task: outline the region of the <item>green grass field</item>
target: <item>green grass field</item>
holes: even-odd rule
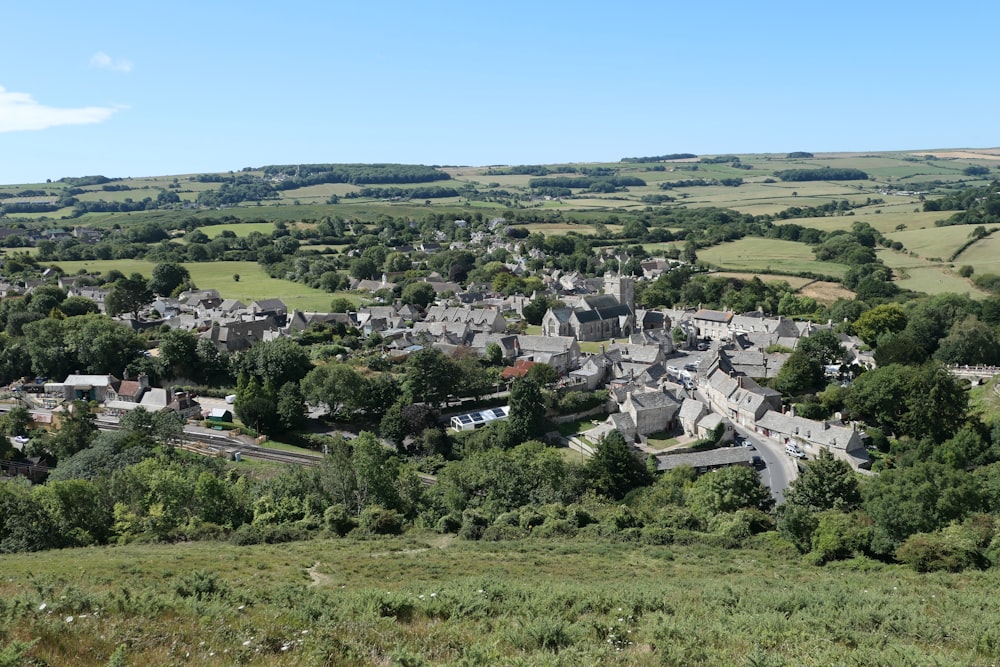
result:
[[[969,280],[960,277],[951,270],[952,264],[931,262],[923,258],[882,248],[877,251],[879,258],[897,274],[897,285],[903,288],[934,294],[948,292],[969,294],[972,298],[984,298],[989,295],[978,288]]]
[[[772,545],[773,532],[751,549],[722,549],[699,544],[658,546],[577,538],[474,543],[426,532],[401,538],[324,540],[244,547],[215,542],[87,548],[0,557],[4,573],[0,588],[5,607],[4,640],[38,641],[10,664],[97,665],[550,665],[555,666],[652,665],[991,665],[1000,660],[1000,602],[995,594],[1000,578],[997,570],[920,575],[902,567],[864,560],[818,566],[806,565],[791,547]]]
[[[922,257],[933,260],[948,261],[953,254],[969,241],[973,227],[968,225],[956,225],[941,227],[931,227],[923,229],[906,230],[898,232],[891,232],[887,234],[890,239],[901,242],[907,250],[911,251]]]
[[[914,212],[914,206],[908,204],[890,206],[880,205],[853,210],[855,215],[820,217],[792,218],[776,222],[776,224],[795,224],[823,231],[848,230],[857,222],[864,222],[884,234],[891,234],[901,225],[905,225],[905,230],[916,230],[934,227],[934,222],[942,218],[941,212]],[[876,209],[882,213],[875,214]]]
[[[830,262],[819,262],[815,260],[810,246],[796,242],[754,237],[748,237],[740,240],[698,250],[698,258],[727,270],[731,271],[771,273],[775,271],[802,272],[813,272],[840,277],[846,272],[847,266]]]
[[[254,262],[208,262],[204,263],[185,263],[193,281],[199,288],[218,290],[222,297],[237,299],[247,304],[255,300],[270,298],[281,298],[290,310],[295,310],[327,312],[333,298],[343,296],[357,303],[361,302],[361,296],[351,293],[327,293],[299,283],[271,278],[260,265]],[[151,275],[154,263],[141,260],[106,260],[93,261],[58,262],[58,266],[68,273],[73,274],[83,269],[89,272],[104,274],[114,268],[127,274],[137,271],[147,277]],[[240,277],[239,282],[233,279],[237,273]]]
[[[255,231],[267,235],[271,234],[275,229],[273,222],[246,222],[244,223],[227,223],[203,227],[200,229],[210,238],[216,238],[226,231],[230,231],[236,234],[237,237],[244,237]]]
[[[756,277],[765,283],[778,282],[784,282],[794,289],[798,289],[809,283],[813,282],[813,279],[804,277],[792,276],[787,276],[776,274],[772,274],[749,272],[738,272],[724,271],[713,274],[719,277],[731,277],[743,280],[750,280]]]
[[[967,265],[972,266],[977,274],[992,273],[1000,273],[1000,231],[976,242],[961,253],[954,261],[956,266]]]

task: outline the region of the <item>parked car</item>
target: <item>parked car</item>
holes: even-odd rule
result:
[[[26,444],[30,442],[30,438],[26,436],[19,435],[14,437],[14,441],[19,444]]]
[[[764,460],[760,456],[754,455],[751,460],[752,466],[757,469],[760,469],[766,467]]]
[[[788,455],[801,459],[807,458],[806,457],[805,453],[797,446],[793,444],[787,444],[785,450]]]
[[[679,369],[675,366],[667,366],[666,371],[667,369],[667,372],[675,376],[681,375],[680,374],[680,369]]]

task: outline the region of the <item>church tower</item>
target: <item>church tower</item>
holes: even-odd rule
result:
[[[619,304],[628,306],[631,311],[635,312],[634,291],[634,278],[630,276],[622,276],[609,273],[605,275],[604,286],[604,294],[613,296],[617,300]]]

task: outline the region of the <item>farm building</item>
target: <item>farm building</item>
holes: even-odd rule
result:
[[[468,431],[476,429],[494,421],[507,419],[509,415],[509,406],[497,407],[479,411],[451,417],[451,427],[456,431]]]

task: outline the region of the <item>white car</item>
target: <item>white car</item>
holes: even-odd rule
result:
[[[19,444],[26,444],[30,442],[30,438],[26,436],[15,436],[14,441]]]
[[[680,369],[675,366],[667,366],[666,371],[667,369],[667,372],[675,376],[681,375],[680,374]]]
[[[796,458],[802,459],[806,458],[806,454],[797,446],[793,444],[787,444],[785,450],[787,454]]]

